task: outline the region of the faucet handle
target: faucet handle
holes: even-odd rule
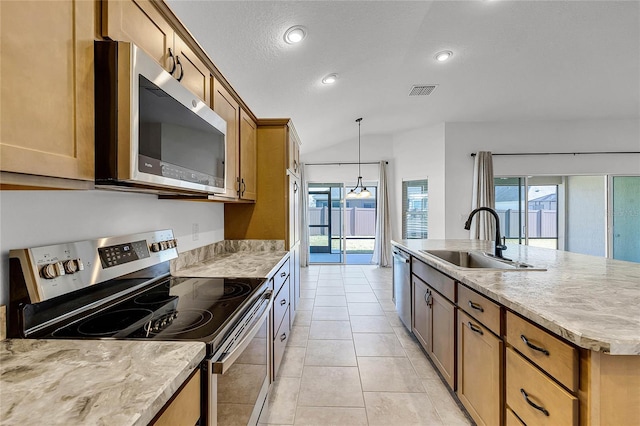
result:
[[[498,244],[494,247],[501,250],[507,250],[507,246],[503,244]]]

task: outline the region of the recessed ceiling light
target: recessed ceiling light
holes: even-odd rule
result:
[[[291,44],[295,44],[301,42],[305,38],[307,33],[306,29],[302,26],[293,26],[286,31],[284,35],[284,39],[286,43]]]
[[[322,79],[322,83],[325,84],[331,84],[335,83],[338,77],[338,75],[334,73],[326,76]]]
[[[445,50],[447,51],[441,51],[435,54],[435,56],[434,56],[437,61],[442,62],[446,61],[452,57],[453,56],[453,52],[451,51]]]

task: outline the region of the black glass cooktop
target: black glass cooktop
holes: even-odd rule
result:
[[[182,278],[170,277],[129,298],[106,309],[57,329],[47,337],[64,338],[135,338],[165,340],[195,340],[212,344],[217,336],[259,297],[266,288],[266,280],[257,278]]]

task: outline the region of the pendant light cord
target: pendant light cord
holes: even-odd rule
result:
[[[357,187],[362,185],[361,178],[361,128],[361,124],[362,118],[359,118],[355,120],[358,124],[358,180],[356,185],[356,189]]]

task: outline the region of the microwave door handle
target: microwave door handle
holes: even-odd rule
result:
[[[223,374],[229,370],[230,368],[250,343],[263,325],[265,320],[267,319],[270,313],[270,309],[268,309],[273,293],[271,292],[262,304],[267,304],[267,307],[261,315],[258,320],[254,322],[254,326],[252,328],[241,341],[235,347],[232,351],[227,354],[221,359],[212,363],[211,371],[215,374]]]

